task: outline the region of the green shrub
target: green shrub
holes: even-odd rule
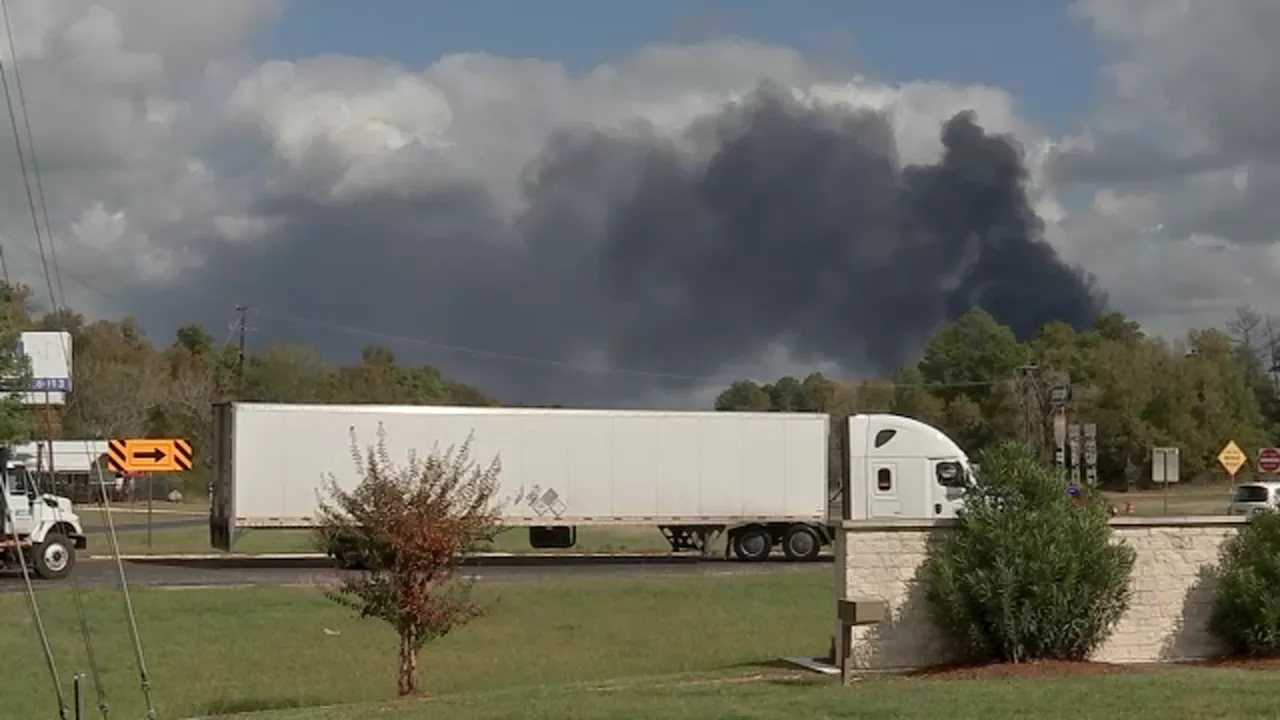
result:
[[[1222,639],[1234,654],[1265,655],[1280,653],[1280,515],[1272,510],[1256,514],[1249,525],[1223,545],[1217,572],[1218,579],[1210,621],[1210,631]]]
[[[1017,442],[997,445],[980,457],[981,474],[966,492],[955,530],[937,536],[921,572],[931,614],[939,626],[963,646],[973,662],[1020,662],[1039,659],[1084,660],[1103,643],[1128,606],[1135,553],[1128,545],[1110,543],[1110,508],[1099,494],[1084,487],[1075,501],[1068,495],[1061,471],[1040,461],[1028,447]]]

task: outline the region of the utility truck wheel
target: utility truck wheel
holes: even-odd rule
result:
[[[782,543],[785,556],[789,561],[811,561],[817,557],[821,548],[821,541],[817,534],[811,527],[801,524],[797,524],[789,527],[784,535]]]
[[[49,533],[43,542],[32,549],[32,564],[38,576],[46,580],[56,580],[68,577],[75,564],[75,554],[69,539],[58,533]]]
[[[733,540],[733,549],[735,554],[740,560],[756,562],[766,560],[772,549],[773,540],[766,528],[759,526],[751,526],[738,531]]]

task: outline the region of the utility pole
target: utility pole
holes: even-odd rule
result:
[[[235,306],[237,314],[237,322],[236,327],[237,339],[236,388],[236,398],[240,399],[243,394],[244,384],[244,369],[248,305],[240,304]]]
[[[1021,410],[1021,433],[1023,441],[1033,448],[1037,454],[1043,453],[1043,429],[1044,415],[1041,403],[1041,392],[1039,378],[1039,368],[1033,364],[1015,367],[1015,394]]]

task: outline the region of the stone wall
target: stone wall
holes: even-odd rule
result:
[[[1175,518],[1116,518],[1112,521],[1114,541],[1127,543],[1136,550],[1131,606],[1108,641],[1094,656],[1095,660],[1111,662],[1156,662],[1209,657],[1219,650],[1205,627],[1213,590],[1207,573],[1216,562],[1220,546],[1246,520],[1236,516]],[[882,625],[850,628],[850,635],[836,646],[841,656],[848,646],[853,667],[864,669],[907,669],[955,661],[951,646],[929,620],[921,586],[915,581],[931,534],[949,532],[951,521],[845,521],[836,542],[837,585],[845,599],[877,599],[887,602],[889,617]]]

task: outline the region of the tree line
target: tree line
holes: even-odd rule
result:
[[[237,344],[215,337],[197,323],[180,327],[168,343],[152,343],[135,319],[87,321],[79,312],[64,310],[44,314],[37,310],[29,287],[0,283],[0,358],[0,374],[14,375],[12,359],[19,331],[60,330],[71,333],[73,389],[63,406],[25,409],[10,402],[0,407],[0,439],[11,442],[52,437],[82,439],[183,436],[191,441],[196,454],[196,471],[187,488],[198,491],[211,464],[212,404],[229,399],[292,403],[382,403],[492,405],[497,402],[477,388],[451,380],[432,366],[404,367],[387,347],[367,346],[357,364],[332,364],[315,348],[299,345],[274,345],[239,356]]]
[[[786,376],[766,385],[749,380],[736,381],[716,398],[717,410],[827,412],[838,418],[857,412],[892,412],[915,417],[943,429],[972,455],[1007,438],[1023,439],[1048,457],[1053,449],[1052,413],[1054,388],[1068,388],[1064,407],[1070,422],[1097,424],[1099,482],[1110,487],[1148,483],[1152,446],[1179,446],[1182,479],[1222,477],[1215,456],[1232,439],[1252,456],[1258,448],[1276,444],[1280,423],[1280,403],[1276,380],[1276,340],[1269,320],[1251,309],[1241,308],[1223,328],[1194,330],[1172,341],[1146,334],[1138,324],[1119,313],[1107,313],[1082,333],[1061,322],[1046,323],[1035,336],[1022,341],[985,311],[974,308],[930,337],[919,361],[905,366],[892,379],[839,382],[815,373],[801,379]]]
[[[1109,486],[1147,479],[1151,446],[1172,445],[1181,448],[1183,477],[1214,473],[1218,451],[1231,439],[1251,453],[1275,442],[1280,431],[1280,399],[1274,374],[1276,350],[1269,319],[1243,308],[1222,328],[1195,330],[1174,341],[1148,335],[1137,323],[1116,312],[1104,315],[1082,333],[1059,321],[1046,324],[1035,337],[1021,340],[979,308],[934,332],[918,361],[903,367],[892,378],[840,381],[815,373],[802,378],[784,377],[767,384],[745,379],[733,383],[714,401],[717,410],[824,412],[839,418],[855,412],[894,412],[922,419],[946,431],[973,454],[1004,438],[1020,438],[1048,453],[1052,443],[1051,398],[1054,387],[1070,387],[1065,409],[1071,421],[1097,423],[1099,479]],[[0,434],[10,441],[44,436],[86,438],[181,436],[193,441],[199,469],[208,469],[213,403],[233,398],[272,402],[498,405],[499,401],[476,387],[455,381],[431,365],[405,366],[386,347],[366,346],[358,363],[332,364],[314,347],[280,344],[249,351],[242,359],[232,338],[217,339],[197,323],[180,327],[168,343],[152,343],[134,319],[88,321],[76,311],[38,312],[28,287],[0,284],[2,334],[12,346],[19,330],[66,330],[73,336],[73,388],[65,406],[44,410],[0,408]]]

